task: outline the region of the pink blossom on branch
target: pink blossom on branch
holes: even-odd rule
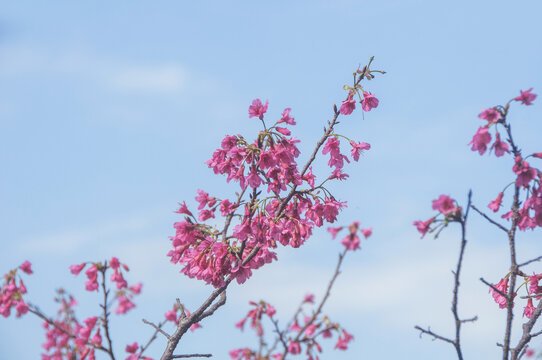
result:
[[[350,93],[347,99],[343,101],[339,110],[341,114],[346,115],[350,115],[355,109],[355,105],[356,101],[353,99],[353,95],[354,94]]]
[[[534,89],[532,88],[529,89],[525,91],[520,90],[520,95],[513,99],[516,101],[520,101],[523,105],[532,105],[532,101],[536,100],[537,94],[532,93],[530,92]]]
[[[374,95],[369,92],[363,92],[362,109],[367,112],[371,110],[372,109],[377,107],[379,103],[379,101]]]
[[[490,288],[489,292],[491,293],[495,301],[499,306],[501,309],[506,308],[507,304],[507,302],[506,297],[500,294],[492,288]],[[504,294],[507,294],[508,290],[508,283],[509,279],[510,278],[506,277],[500,280],[494,287]]]
[[[488,131],[488,126],[483,126],[485,127],[480,127],[469,144],[470,145],[472,144],[471,150],[474,151],[478,151],[480,155],[482,155],[486,152],[488,144],[489,144],[491,140],[491,136]]]
[[[18,267],[25,273],[28,274],[32,274],[33,272],[31,268],[31,263],[27,260],[22,264]]]
[[[456,207],[455,202],[453,199],[446,195],[441,195],[438,199],[434,200],[433,199],[432,208],[435,210],[440,211],[443,215],[447,215],[452,213],[459,209]]]
[[[423,238],[430,229],[430,226],[435,219],[434,217],[433,217],[428,220],[424,222],[425,221],[416,221],[412,224],[417,227],[418,232],[420,232],[422,236],[421,238]]]
[[[261,120],[263,120],[264,115],[266,112],[268,107],[269,101],[266,101],[265,105],[262,105],[262,103],[260,99],[255,99],[249,107],[249,118],[256,117],[257,117]]]
[[[500,136],[500,135],[497,131],[496,135],[496,139],[492,146],[491,145],[490,151],[494,149],[495,150],[495,154],[498,158],[502,156],[506,153],[510,153],[509,149],[509,145],[505,142],[501,141]]]
[[[500,112],[494,107],[495,108],[491,108],[483,110],[478,116],[481,119],[487,120],[489,124],[490,123],[496,123],[500,120],[502,116]]]
[[[488,208],[495,212],[497,212],[499,209],[501,205],[502,199],[504,195],[502,191],[501,193],[499,193],[496,199],[490,202],[490,203],[488,206]]]

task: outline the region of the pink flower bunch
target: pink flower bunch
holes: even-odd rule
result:
[[[520,95],[514,98],[515,101],[519,101],[524,105],[532,105],[532,102],[536,99],[537,95],[537,94],[532,93],[532,88],[529,89],[525,91],[520,90]]]
[[[314,318],[310,316],[303,316],[301,323],[298,315],[303,313],[302,309],[304,305],[313,303],[314,295],[307,294],[304,298],[299,309],[290,326],[289,326],[281,332],[282,339],[287,343],[287,352],[293,355],[301,354],[304,351],[308,359],[319,360],[318,354],[322,352],[322,348],[319,342],[320,337],[325,339],[333,337],[333,332],[339,334],[335,348],[341,350],[346,350],[348,344],[354,337],[343,329],[336,323],[331,323],[327,316],[319,316]],[[241,330],[243,330],[246,320],[250,319],[251,327],[256,333],[259,338],[263,339],[264,333],[262,320],[264,315],[278,326],[278,323],[273,318],[276,312],[275,308],[263,300],[258,303],[250,302],[253,307],[242,320],[238,322],[235,326]],[[246,347],[232,350],[229,353],[232,360],[237,360],[278,359],[282,359],[283,353],[274,350],[274,348],[268,349],[268,355],[262,355],[262,348],[258,351]]]
[[[247,315],[234,325],[242,331],[244,330],[244,326],[247,319],[250,319],[250,327],[255,330],[258,336],[263,336],[264,332],[262,325],[262,316],[265,315],[271,319],[276,312],[274,307],[270,304],[262,300],[258,303],[251,301],[248,303],[255,308],[248,311]]]
[[[360,229],[359,226],[360,223],[358,221],[354,221],[348,228],[349,233],[341,240],[341,244],[348,250],[354,251],[355,250],[360,249],[360,239],[358,235],[358,229],[366,239],[372,235],[372,228]],[[344,227],[330,227],[326,230],[332,235],[332,239],[335,239],[337,235]]]
[[[134,296],[140,294],[142,287],[141,283],[129,286],[124,277],[122,270],[128,272],[129,268],[126,264],[120,263],[117,257],[112,257],[108,264],[104,265],[100,263],[83,263],[69,266],[70,272],[76,276],[85,268],[87,264],[92,264],[85,272],[88,280],[85,283],[85,287],[87,291],[98,291],[99,286],[98,281],[98,271],[103,272],[105,278],[105,272],[109,269],[113,269],[113,274],[111,274],[110,281],[115,284],[117,289],[115,295],[118,305],[114,311],[117,314],[124,314],[135,307],[135,305],[132,300]]]
[[[457,219],[457,217],[461,216],[462,208],[457,205],[454,199],[447,195],[440,195],[439,198],[432,201],[432,209],[437,211],[441,214],[445,216],[445,219],[452,220]],[[431,225],[441,220],[437,220],[438,215],[424,221],[414,221],[413,224],[421,235],[422,239],[428,232],[436,229],[431,229]],[[446,222],[442,222],[441,221],[442,226],[446,226]]]
[[[100,347],[102,343],[102,339],[99,326],[96,326],[99,318],[95,317],[87,318],[81,325],[75,317],[74,307],[77,305],[77,301],[72,296],[67,294],[60,288],[58,295],[54,300],[61,305],[58,313],[58,317],[54,322],[54,326],[44,321],[43,326],[46,331],[46,341],[42,345],[45,351],[42,355],[42,360],[55,360],[75,358],[93,360],[95,359],[95,348]]]
[[[12,308],[15,308],[17,318],[27,313],[29,309],[22,296],[28,292],[22,279],[18,273],[18,269],[15,269],[4,275],[4,284],[0,288],[0,314],[6,318],[10,316]],[[28,260],[18,267],[22,271],[27,274],[32,274],[31,264]]]
[[[219,199],[200,189],[195,199],[198,204],[198,214],[193,214],[184,202],[176,212],[185,215],[184,219],[174,224],[175,236],[171,237],[173,249],[168,252],[171,262],[184,265],[180,273],[201,280],[218,288],[224,285],[226,276],[230,276],[241,284],[252,275],[252,271],[276,259],[275,249],[279,243],[284,246],[300,247],[311,235],[313,228],[322,226],[325,222],[334,223],[339,212],[346,204],[335,199],[327,191],[324,197],[319,194],[311,167],[301,174],[295,159],[301,154],[296,144],[300,141],[290,135],[290,131],[275,125],[280,124],[295,124],[289,108],[284,110],[282,117],[270,128],[260,132],[254,141],[250,142],[240,135],[226,136],[207,164],[215,174],[225,175],[228,182],[233,180],[239,183],[241,189],[237,200]],[[336,134],[330,134],[322,152],[330,155],[329,166],[341,169],[348,158],[340,152],[339,141]],[[227,236],[204,222],[215,217],[218,209],[228,223],[235,219],[232,236]],[[352,142],[352,155],[355,160],[359,159],[359,153],[370,148],[369,144]],[[268,107],[255,100],[249,109],[250,116],[259,116]],[[306,183],[309,188],[287,195],[283,193]],[[343,180],[348,176],[336,170],[330,178]],[[263,187],[271,195],[261,201],[257,196]],[[249,261],[241,261],[257,247],[257,254]],[[248,191],[252,193],[250,200],[243,200],[243,194]]]

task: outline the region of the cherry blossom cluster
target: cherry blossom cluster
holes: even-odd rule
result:
[[[437,235],[450,221],[457,221],[461,218],[462,212],[462,208],[458,206],[456,201],[447,195],[441,195],[436,199],[432,201],[432,209],[439,212],[438,214],[425,221],[415,221],[413,224],[420,233],[422,238],[429,232],[437,231]],[[439,216],[443,214],[443,218]],[[432,227],[431,225],[436,225]]]
[[[126,345],[125,350],[129,355],[126,359],[127,360],[153,360],[152,358],[145,356],[144,357],[141,353],[142,351],[140,347],[137,342],[128,345]]]
[[[329,294],[335,278],[338,276],[343,257],[348,252],[360,249],[360,241],[359,232],[366,238],[370,237],[372,233],[372,228],[360,229],[360,223],[356,221],[347,227],[330,227],[327,229],[334,240],[340,232],[346,228],[349,232],[340,242],[345,248],[343,253],[339,258],[339,262],[326,294],[319,305],[317,311],[313,311],[311,315],[305,311],[305,307],[310,304],[314,304],[314,295],[307,293],[289,324],[281,331],[275,316],[276,310],[272,305],[265,301],[254,302],[250,301],[251,308],[243,319],[234,325],[242,331],[249,320],[251,330],[255,331],[260,340],[260,346],[258,350],[246,347],[230,350],[230,356],[232,360],[257,360],[272,359],[276,360],[285,359],[288,354],[297,355],[304,352],[309,360],[318,360],[322,349],[319,342],[321,338],[325,339],[333,337],[334,332],[338,337],[334,349],[347,350],[349,342],[353,340],[353,336],[343,329],[336,323],[332,323],[327,316],[323,316],[320,312]],[[268,319],[274,326],[274,332],[278,335],[270,347],[264,339],[264,332],[263,319]],[[282,344],[282,350],[277,349],[278,344]]]
[[[308,293],[304,299],[293,320],[284,330],[280,332],[280,339],[276,339],[274,345],[268,348],[264,355],[261,348],[257,350],[246,347],[232,350],[229,353],[232,360],[260,360],[271,359],[278,360],[286,358],[286,352],[275,349],[282,340],[287,349],[287,353],[294,355],[302,354],[303,349],[309,360],[318,360],[322,349],[320,342],[320,338],[326,339],[332,338],[334,333],[338,335],[335,349],[346,350],[349,342],[353,340],[353,336],[343,329],[336,323],[332,323],[326,315],[316,319],[312,316],[304,315],[304,309],[305,305],[314,304],[314,295]],[[256,333],[259,338],[263,340],[264,332],[264,328],[262,324],[263,318],[267,318],[277,327],[279,322],[274,318],[276,311],[272,305],[264,301],[256,302],[250,301],[252,307],[244,318],[235,325],[238,328],[242,331],[247,321],[250,321],[250,326]]]
[[[525,191],[527,197],[519,211],[519,217],[518,226],[520,230],[533,229],[538,226],[542,228],[542,190],[540,186],[542,177],[542,173],[538,168],[532,167],[526,158],[542,159],[542,152],[533,153],[525,157],[522,155],[520,150],[514,145],[511,137],[510,126],[506,119],[509,109],[511,103],[515,101],[525,105],[532,105],[532,102],[536,99],[537,95],[532,92],[532,88],[525,91],[521,91],[519,96],[511,100],[504,106],[497,106],[484,110],[479,114],[479,118],[483,119],[487,121],[487,125],[480,127],[471,142],[473,150],[483,155],[491,141],[491,136],[488,129],[495,127],[495,141],[490,149],[495,149],[496,156],[501,156],[509,152],[514,158],[514,163],[512,170],[516,176],[515,184]],[[492,211],[497,212],[501,207],[504,194],[503,190],[488,206]],[[500,126],[507,134],[507,140],[502,142],[498,129]],[[513,211],[511,210],[502,215],[502,218],[509,220],[513,218]]]
[[[58,360],[75,358],[93,360],[95,359],[95,350],[102,347],[102,340],[98,317],[90,317],[79,323],[75,315],[74,307],[77,305],[77,301],[63,290],[57,290],[58,295],[54,300],[60,305],[56,319],[43,322],[43,327],[46,332],[46,340],[42,345],[45,351],[42,355],[42,360]]]
[[[115,284],[117,289],[115,293],[115,298],[119,305],[114,310],[116,314],[124,314],[136,306],[132,301],[133,297],[140,294],[142,287],[141,283],[129,286],[123,275],[122,269],[127,272],[129,271],[129,267],[125,264],[120,263],[116,257],[112,257],[108,264],[106,261],[105,264],[99,263],[83,263],[69,266],[71,273],[77,276],[87,265],[91,266],[84,272],[88,279],[85,283],[85,287],[87,291],[98,291],[98,272],[103,272],[103,277],[108,269],[113,269],[113,274],[111,274],[110,281]]]
[[[0,288],[0,314],[6,318],[10,316],[12,308],[15,308],[17,318],[27,313],[29,309],[22,296],[28,292],[22,279],[18,273],[18,269],[27,274],[32,274],[31,264],[28,260],[23,263],[17,268],[4,275],[4,284]]]
[[[196,198],[198,213],[192,213],[184,201],[176,212],[185,215],[184,219],[174,224],[175,236],[171,237],[173,249],[168,253],[172,263],[179,263],[183,265],[181,272],[190,277],[205,281],[217,288],[224,286],[227,275],[241,284],[252,275],[252,271],[277,258],[274,250],[279,244],[296,248],[302,245],[311,235],[314,227],[321,227],[325,222],[334,223],[340,210],[346,206],[346,202],[337,201],[324,185],[327,181],[335,179],[344,180],[349,176],[341,171],[345,163],[350,161],[341,151],[340,138],[346,138],[351,147],[350,155],[354,161],[358,161],[362,151],[370,149],[370,145],[362,142],[356,142],[334,132],[331,124],[326,133],[322,154],[329,155],[328,165],[334,170],[318,185],[309,163],[300,171],[296,160],[300,154],[298,147],[299,140],[291,135],[291,131],[284,126],[297,124],[287,107],[272,127],[266,128],[264,118],[269,103],[257,99],[249,106],[249,117],[257,117],[262,121],[264,128],[252,142],[239,135],[228,135],[222,140],[221,145],[206,163],[218,175],[225,175],[227,182],[233,181],[238,183],[240,188],[237,199],[219,199],[200,189]],[[377,106],[379,102],[374,95],[363,91],[362,107],[367,111]],[[356,105],[348,105],[353,93],[360,89],[350,89],[348,98],[341,107],[340,114],[350,114]],[[216,217],[218,211],[225,220],[225,227],[221,230],[205,222]],[[228,234],[228,228],[233,219],[235,223],[232,234]],[[259,196],[265,191],[267,196]],[[254,257],[248,257],[254,251]]]

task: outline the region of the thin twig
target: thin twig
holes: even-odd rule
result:
[[[414,328],[420,331],[420,336],[421,338],[422,334],[426,334],[432,336],[433,338],[447,342],[453,345],[455,345],[454,341],[450,339],[437,334],[431,331],[429,327],[427,330],[422,328],[421,327],[416,325]]]
[[[486,280],[482,278],[478,279],[486,285],[489,286],[492,290],[496,292],[500,295],[504,297],[508,302],[508,295],[503,292],[497,288],[492,284],[486,281]]]
[[[107,341],[108,341],[108,347],[107,351],[111,359],[115,360],[114,352],[113,351],[112,340],[110,335],[109,326],[109,320],[108,301],[109,289],[106,288],[106,272],[108,267],[107,260],[104,264],[99,270],[102,275],[102,289],[104,296],[104,303],[99,305],[103,308],[103,321],[102,325],[104,329]]]
[[[503,231],[507,233],[508,233],[508,229],[502,225],[492,219],[487,215],[483,212],[479,210],[476,206],[472,205],[470,207],[483,217],[489,222],[497,227]]]
[[[153,339],[157,333],[161,333],[163,335],[169,340],[172,337],[160,328],[165,324],[162,321],[158,326],[153,323],[146,320],[147,319],[142,319],[142,322],[148,325],[149,325],[155,329],[155,334],[153,335]]]
[[[214,356],[211,354],[184,354],[182,355],[172,355],[171,358],[187,358],[200,357],[204,357],[208,358]]]
[[[518,265],[517,264],[518,268],[520,268],[524,266],[528,265],[534,262],[542,260],[542,256],[540,256],[538,257],[525,262]]]

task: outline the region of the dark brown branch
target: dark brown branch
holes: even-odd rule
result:
[[[534,262],[542,260],[542,256],[540,256],[538,257],[525,262],[518,265],[518,268],[520,268],[524,266],[528,265]]]
[[[508,302],[508,295],[503,292],[497,288],[492,284],[486,281],[485,279],[481,278],[479,280],[496,292],[500,295],[504,297]]]
[[[104,295],[104,299],[103,304],[100,304],[103,310],[103,321],[102,326],[104,329],[107,341],[108,341],[108,347],[107,351],[111,359],[116,360],[113,351],[112,340],[110,335],[109,326],[109,316],[110,314],[108,310],[108,301],[109,289],[106,288],[106,274],[108,264],[106,260],[102,267],[98,268],[102,275],[102,290]]]
[[[172,359],[179,358],[189,358],[200,357],[204,357],[208,358],[214,356],[211,354],[184,354],[182,355],[172,355],[171,357]]]
[[[489,222],[497,227],[503,231],[507,233],[508,233],[508,229],[502,225],[492,219],[483,212],[479,210],[476,206],[472,205],[470,207],[483,217]]]
[[[421,331],[420,336],[424,333],[429,335],[436,339],[438,339],[449,343],[453,345],[456,351],[459,360],[463,360],[461,345],[461,324],[468,322],[473,322],[477,320],[477,316],[467,319],[460,319],[458,312],[458,293],[460,285],[460,277],[464,254],[467,242],[466,235],[466,226],[470,208],[477,210],[474,206],[471,205],[472,191],[469,191],[465,213],[462,217],[458,217],[455,221],[459,222],[461,226],[461,237],[460,250],[456,270],[452,272],[454,275],[454,284],[451,310],[455,321],[455,339],[453,340],[439,335],[433,332],[428,328],[427,330],[415,325],[415,329]]]
[[[527,345],[532,338],[540,334],[540,332],[535,334],[530,334],[536,322],[542,313],[542,300],[538,305],[529,321],[522,325],[522,329],[523,331],[522,336],[515,348],[510,349],[511,359],[517,359],[522,351]]]
[[[420,331],[420,337],[424,334],[430,335],[431,336],[435,339],[441,340],[445,342],[447,342],[455,346],[455,345],[454,341],[450,339],[439,335],[431,331],[429,327],[427,330],[422,328],[421,327],[416,325],[414,328]]]

